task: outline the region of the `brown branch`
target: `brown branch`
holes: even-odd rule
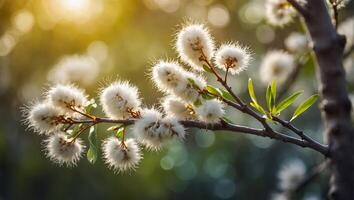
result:
[[[312,12],[303,15],[307,28],[312,40],[314,52],[316,56],[318,69],[318,75],[320,83],[319,89],[322,97],[321,105],[321,109],[325,127],[325,134],[329,144],[329,149],[331,157],[331,176],[329,196],[330,199],[354,199],[354,128],[351,119],[351,105],[346,88],[345,73],[342,62],[345,43],[344,37],[338,34],[329,14],[324,0],[312,0],[307,2],[306,8]],[[290,3],[296,0],[288,0]]]
[[[302,147],[306,147],[317,151],[324,155],[327,155],[328,150],[327,146],[314,141],[309,141],[303,140],[283,134],[275,131],[271,129],[268,130],[264,129],[257,129],[238,125],[232,124],[222,121],[218,123],[212,124],[205,123],[200,121],[183,120],[179,122],[187,128],[197,128],[209,130],[218,130],[236,132],[266,137],[285,142],[294,144]],[[128,125],[132,125],[137,119],[115,120],[113,119],[96,117],[96,119],[94,122],[92,119],[82,120],[73,120],[73,123],[105,123],[119,124]]]

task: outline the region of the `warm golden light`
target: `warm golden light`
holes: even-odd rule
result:
[[[59,3],[59,5],[64,9],[70,11],[76,12],[80,12],[87,11],[89,9],[90,5],[90,0],[61,0],[57,2]]]
[[[48,13],[55,21],[59,20],[63,20],[76,22],[79,23],[84,23],[91,19],[95,16],[102,11],[103,7],[102,3],[100,1],[94,0],[43,0],[44,5],[47,9]]]

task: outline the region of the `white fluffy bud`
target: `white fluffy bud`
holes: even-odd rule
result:
[[[87,102],[87,99],[85,93],[80,89],[74,86],[70,85],[65,85],[59,84],[49,89],[48,93],[47,91],[47,97],[50,102],[53,105],[67,112],[72,112],[72,110],[68,108],[70,106],[81,109],[84,107]]]
[[[176,119],[172,118],[162,118],[162,114],[158,111],[154,109],[144,109],[142,112],[141,118],[136,121],[133,127],[133,132],[140,142],[150,149],[157,150],[161,148],[163,144],[172,139],[176,137],[181,139],[184,138],[185,133],[184,128]]]
[[[114,137],[110,137],[105,140],[102,145],[102,149],[104,157],[105,163],[109,165],[110,168],[117,172],[120,172],[128,170],[132,170],[136,169],[137,166],[142,158],[142,155],[140,149],[138,145],[135,141],[134,139],[127,139],[123,144],[118,138]]]
[[[139,95],[138,89],[127,82],[116,82],[103,89],[100,95],[100,100],[103,110],[108,117],[115,119],[125,119],[131,117],[131,112],[136,112],[140,110],[141,101]]]
[[[288,77],[295,67],[295,60],[293,56],[288,53],[281,51],[278,50],[274,51],[269,51],[263,59],[260,68],[260,77],[263,82],[267,84],[271,82],[272,80],[276,80],[278,84],[282,84]]]
[[[189,105],[181,100],[177,97],[171,95],[164,98],[161,104],[167,116],[170,116],[176,118],[180,120],[186,119],[190,119],[194,118],[193,108],[191,107],[189,110],[188,107]]]
[[[283,26],[287,24],[292,21],[293,17],[296,13],[295,9],[291,6],[292,5],[286,1],[288,0],[266,0],[265,9],[265,15],[267,20],[269,24],[276,26]]]
[[[230,72],[232,74],[237,74],[244,70],[248,67],[251,57],[249,52],[247,48],[243,47],[238,44],[224,44],[216,51],[215,56],[215,63],[217,67],[226,71],[228,67]]]
[[[152,67],[152,79],[158,88],[163,91],[174,95],[179,97],[185,101],[190,102],[194,102],[199,96],[198,92],[191,84],[187,79],[193,79],[196,85],[201,89],[206,88],[206,83],[203,78],[185,70],[179,65],[175,62],[169,62],[161,61]]]
[[[214,99],[212,100],[211,100],[204,102],[201,106],[197,107],[196,112],[199,119],[207,123],[216,123],[220,121],[220,118],[222,118],[225,112],[224,110],[224,106],[222,102],[218,100]]]
[[[291,52],[298,53],[304,53],[305,49],[306,51],[308,47],[308,42],[306,37],[305,35],[300,33],[295,32],[293,33],[292,33],[286,38],[285,43],[286,48]]]
[[[195,69],[201,71],[204,63],[199,59],[202,57],[201,50],[209,61],[213,57],[214,49],[214,43],[208,29],[204,25],[200,24],[193,24],[185,27],[177,34],[176,44],[176,48],[181,60]]]
[[[58,132],[48,137],[48,138],[45,142],[46,154],[52,161],[60,165],[66,164],[68,166],[76,166],[76,165],[78,161],[81,157],[85,147],[82,143],[81,139],[77,138],[74,142],[71,143],[69,139],[67,139],[67,138],[63,132]]]
[[[57,120],[60,115],[60,111],[55,107],[50,104],[46,103],[37,103],[29,108],[28,112],[26,113],[27,117],[27,122],[30,127],[34,128],[34,130],[41,134],[48,134],[59,129],[62,126]]]
[[[293,189],[304,177],[306,172],[306,169],[304,163],[300,160],[294,160],[290,162],[283,166],[278,175],[279,181],[280,181],[279,185],[281,189],[285,191]]]

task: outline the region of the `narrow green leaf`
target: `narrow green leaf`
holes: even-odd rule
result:
[[[204,93],[202,95],[201,93],[202,98],[206,100],[209,100],[217,98],[216,97],[212,95]]]
[[[254,90],[253,84],[251,78],[249,78],[248,83],[248,89],[250,97],[254,103],[257,103],[257,100],[255,95]]]
[[[277,112],[279,113],[288,107],[296,100],[298,96],[302,94],[302,91],[299,91],[295,93],[285,99],[278,104],[276,108]]]
[[[92,98],[85,107],[85,112],[87,113],[91,113],[92,109],[97,107],[97,104],[96,104],[94,99]]]
[[[118,129],[116,133],[116,137],[120,139],[122,139],[124,131],[125,131],[125,127],[122,127]]]
[[[266,92],[266,100],[269,113],[270,111],[271,113],[272,107],[272,96],[271,89],[271,85],[268,85]]]
[[[187,78],[188,82],[194,87],[192,88],[199,90],[200,89],[199,86],[194,82],[196,81],[191,78]]]
[[[291,121],[297,117],[304,112],[311,106],[316,102],[319,96],[316,94],[317,95],[313,95],[306,100],[301,104],[299,106],[295,111],[293,115],[293,116],[290,121]]]
[[[211,85],[207,85],[206,89],[207,89],[208,92],[214,95],[218,96],[222,96],[222,92],[217,88],[215,88],[215,87]]]
[[[263,108],[262,106],[261,106],[257,103],[252,102],[249,104],[261,113],[265,115],[266,115],[266,113]]]
[[[221,89],[222,94],[222,98],[223,97],[228,100],[230,101],[234,101],[234,99],[230,93],[226,90],[225,89]]]
[[[89,139],[89,145],[90,145],[89,149],[87,153],[87,158],[91,164],[94,164],[96,162],[98,155],[97,138],[97,127],[95,126],[91,126],[89,132],[88,141]]]
[[[276,82],[277,81],[273,80],[271,86],[271,91],[273,103],[275,103],[276,95]]]
[[[212,73],[212,70],[206,65],[202,65],[203,69],[207,72]]]

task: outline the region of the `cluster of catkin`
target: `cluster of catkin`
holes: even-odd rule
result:
[[[202,97],[201,93],[207,86],[206,79],[200,74],[204,69],[217,67],[231,74],[237,74],[244,70],[249,64],[251,57],[248,49],[237,43],[230,43],[222,44],[216,49],[213,39],[205,26],[200,24],[190,24],[185,26],[177,33],[175,46],[181,62],[161,60],[157,61],[151,68],[151,78],[157,88],[165,94],[160,103],[160,107],[156,106],[150,107],[143,106],[142,101],[137,88],[127,81],[117,81],[101,89],[99,99],[103,111],[107,118],[115,120],[134,120],[133,124],[127,130],[127,137],[112,136],[105,139],[102,143],[103,158],[109,167],[118,172],[136,168],[142,157],[140,146],[153,150],[158,150],[169,141],[175,139],[183,139],[185,135],[185,129],[180,120],[190,120],[201,121],[207,124],[218,123],[225,113],[223,103],[215,98],[207,99]],[[45,143],[46,154],[51,160],[60,165],[65,164],[69,166],[75,165],[85,152],[85,146],[79,137],[69,137],[69,126],[76,125],[82,120],[92,120],[96,119],[84,110],[91,103],[83,90],[73,85],[56,84],[46,92],[44,100],[29,107],[26,112],[28,125],[41,135],[46,136]]]

